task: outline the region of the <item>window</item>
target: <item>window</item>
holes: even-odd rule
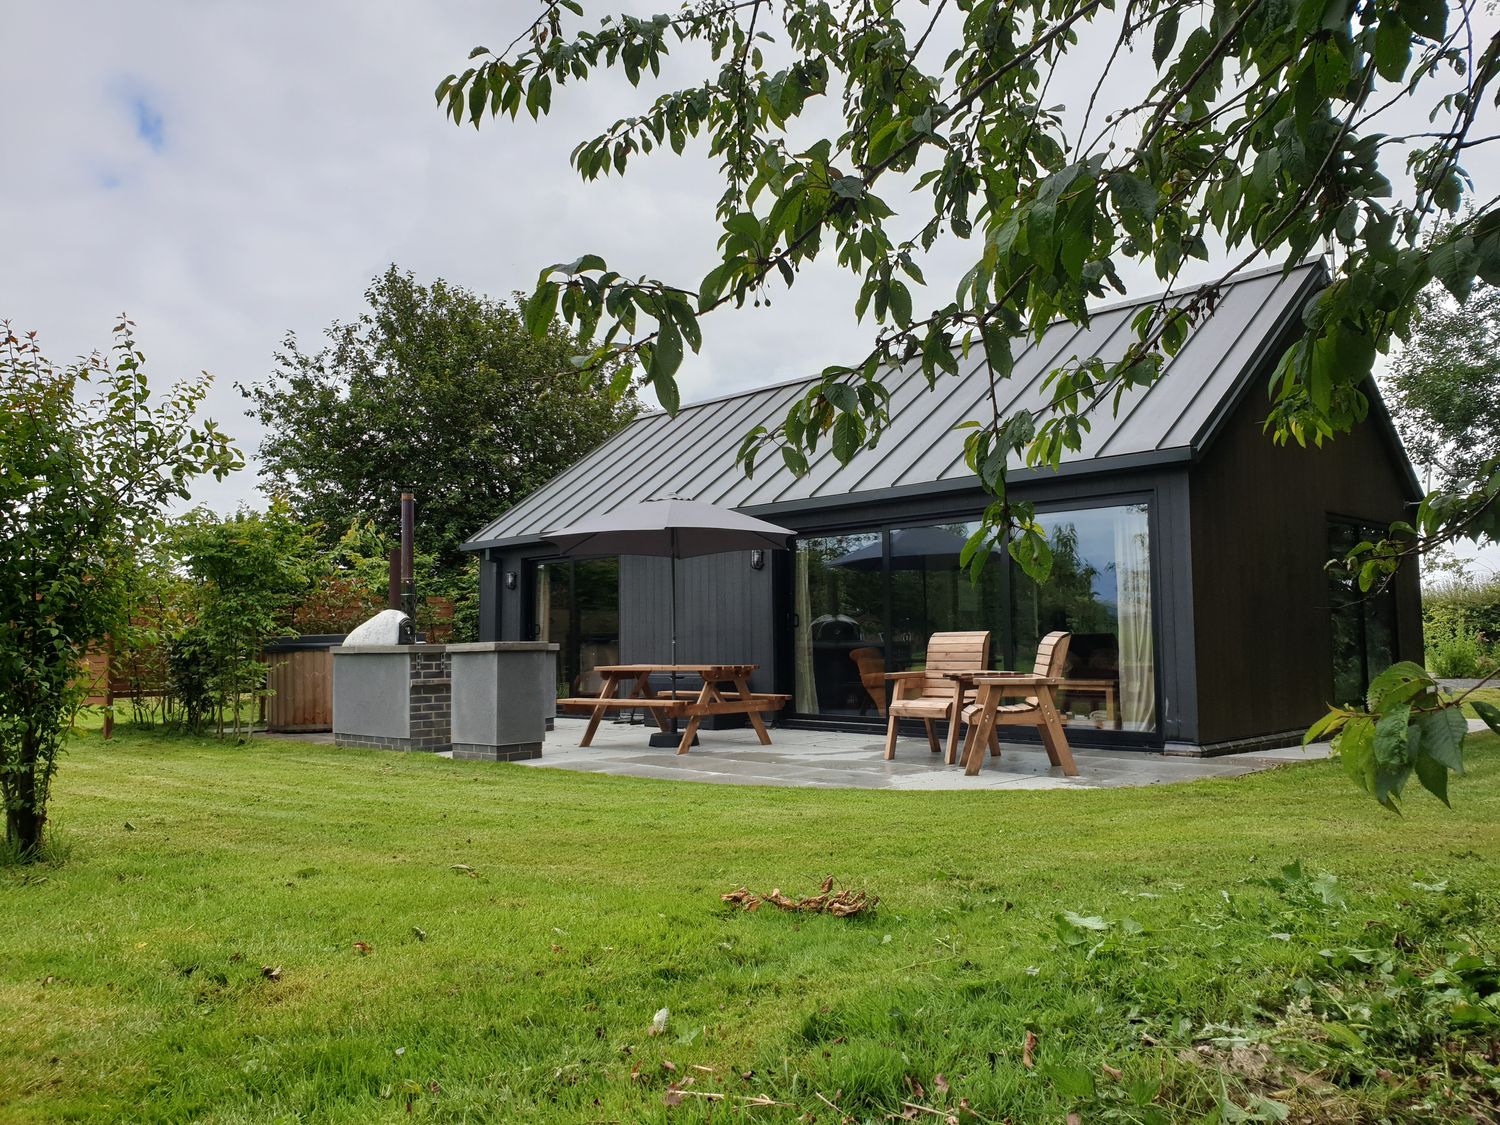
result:
[[[1148,733],[1157,729],[1148,507],[1140,504],[1039,514],[1054,553],[1053,578],[1041,588],[1028,580],[1003,551],[991,558],[976,585],[959,567],[960,552],[978,523],[954,521],[799,540],[796,545],[796,711],[801,714],[874,717],[884,713],[884,671],[922,668],[930,635],[944,631],[990,630],[993,667],[1030,671],[1040,637],[1057,628],[1073,633],[1065,686],[1058,699],[1070,723]]]
[[[564,696],[597,695],[602,683],[595,667],[619,663],[619,563],[617,557],[577,561],[563,560],[534,564],[532,576],[532,637],[559,644],[559,694]]]
[[[797,712],[812,715],[853,715],[883,713],[884,701],[867,689],[883,690],[885,601],[882,539],[879,532],[802,539],[796,544],[795,603],[795,676],[794,705]]]
[[[1040,587],[1014,569],[1013,621],[1016,667],[1030,671],[1040,638],[1055,629],[1072,633],[1066,672],[1067,683],[1059,692],[1059,705],[1074,723],[1134,731],[1156,730],[1155,682],[1148,508],[1145,504],[1037,514],[1038,521],[1047,531],[1054,561],[1050,580]]]
[[[1388,584],[1380,590],[1360,592],[1356,578],[1337,570],[1329,570],[1331,623],[1333,699],[1335,704],[1345,706],[1362,704],[1369,682],[1393,663],[1396,644],[1396,613],[1394,589]],[[1351,520],[1330,519],[1328,541],[1330,557],[1341,557],[1361,541],[1380,539],[1384,528]]]

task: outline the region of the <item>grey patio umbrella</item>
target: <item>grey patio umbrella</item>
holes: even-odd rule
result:
[[[603,515],[542,533],[564,556],[613,555],[617,554],[668,557],[671,561],[671,664],[677,665],[676,568],[677,559],[742,550],[786,548],[795,532],[732,510],[680,497],[661,497],[630,504]]]

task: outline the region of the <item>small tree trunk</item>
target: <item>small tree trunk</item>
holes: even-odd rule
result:
[[[23,738],[20,770],[14,773],[8,786],[17,806],[7,809],[7,842],[16,848],[23,859],[34,858],[40,849],[46,816],[45,809],[38,809],[36,778],[38,750],[30,736]]]

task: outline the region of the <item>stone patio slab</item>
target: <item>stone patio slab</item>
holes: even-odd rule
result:
[[[586,720],[562,716],[547,734],[541,758],[514,763],[526,768],[558,769],[618,776],[717,784],[784,787],[883,789],[897,791],[1085,789],[1150,786],[1238,776],[1329,757],[1327,742],[1209,759],[1130,750],[1073,749],[1080,776],[1069,779],[1051,765],[1039,745],[1004,743],[1001,758],[988,758],[979,776],[971,778],[930,752],[923,738],[902,738],[894,761],[883,760],[883,734],[772,728],[773,746],[761,746],[749,728],[700,732],[700,745],[681,757],[669,748],[652,748],[646,742],[652,729],[639,724],[604,723],[590,748],[578,747]],[[302,734],[258,736],[331,743],[332,735]],[[1471,733],[1487,729],[1482,721],[1470,720]]]
[[[1068,778],[1051,765],[1040,745],[1004,743],[1001,758],[989,757],[978,776],[968,777],[960,766],[946,766],[941,754],[932,754],[923,739],[902,738],[893,761],[883,760],[883,733],[856,733],[772,728],[772,746],[762,746],[749,728],[699,732],[700,745],[681,757],[671,748],[652,748],[646,743],[652,728],[637,724],[605,722],[588,748],[577,746],[586,722],[582,719],[559,718],[544,744],[542,758],[516,763],[524,767],[705,783],[791,787],[882,789],[894,791],[1092,789],[1169,784],[1219,777],[1234,777],[1327,755],[1326,745],[1285,758],[1267,754],[1202,759],[1123,750],[1074,749],[1080,776]]]

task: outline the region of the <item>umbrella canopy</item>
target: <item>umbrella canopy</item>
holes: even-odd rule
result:
[[[675,694],[677,674],[677,587],[676,568],[678,559],[743,550],[787,548],[794,531],[710,504],[674,497],[648,499],[591,519],[543,533],[566,556],[601,555],[638,555],[670,557],[670,621],[672,681]],[[652,745],[675,745],[676,717],[672,718],[671,733],[652,735]]]
[[[590,519],[544,533],[544,538],[557,546],[562,554],[570,556],[615,554],[664,556],[676,559],[741,550],[786,548],[794,532],[767,522],[706,503],[674,497],[648,499]]]
[[[938,527],[919,527],[894,530],[890,534],[890,553],[892,570],[956,569],[967,538]],[[882,568],[883,556],[881,542],[877,541],[829,561],[827,565],[866,571],[877,571]]]

